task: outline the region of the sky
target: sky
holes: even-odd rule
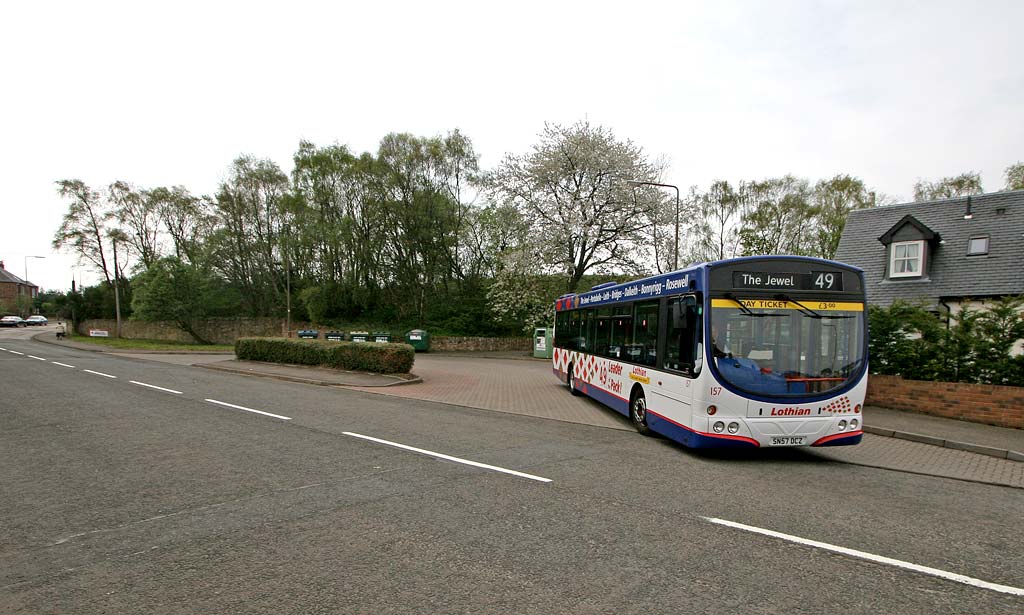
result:
[[[12,273],[48,289],[68,290],[72,278],[94,284],[97,275],[51,245],[67,206],[54,189],[56,180],[76,178],[100,189],[119,179],[143,188],[183,185],[195,194],[213,194],[234,159],[243,153],[273,160],[287,173],[300,139],[374,152],[383,136],[394,131],[434,137],[458,129],[471,139],[483,168],[494,168],[507,154],[527,154],[546,122],[567,125],[583,120],[606,127],[668,164],[662,180],[685,188],[723,178],[732,182],[792,174],[815,181],[848,172],[901,203],[911,200],[914,182],[978,171],[987,192],[1002,189],[1004,168],[1024,159],[1024,1],[935,1],[557,2],[280,2],[49,2],[5,3],[0,29],[0,258]]]

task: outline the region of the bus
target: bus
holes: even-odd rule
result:
[[[627,416],[641,434],[660,434],[689,447],[779,447],[855,445],[862,441],[862,411],[867,385],[867,332],[864,276],[860,269],[835,261],[793,256],[757,256],[702,263],[681,270],[629,282],[597,285],[588,292],[560,296],[555,305],[553,372],[576,395],[584,394]]]

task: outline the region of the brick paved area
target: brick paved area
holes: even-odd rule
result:
[[[428,355],[417,355],[413,373],[421,377],[424,383],[383,389],[364,387],[347,387],[374,393],[439,402],[609,428],[631,430],[632,426],[625,417],[584,396],[573,397],[565,385],[557,380],[551,371],[551,364],[543,361]]]
[[[418,355],[413,372],[423,378],[422,384],[383,388],[349,387],[372,393],[432,401],[616,429],[633,430],[625,417],[585,397],[572,397],[564,385],[552,375],[549,362],[465,356]],[[1014,487],[1024,489],[1024,463],[926,444],[866,434],[860,446],[811,449],[815,455],[841,462]]]

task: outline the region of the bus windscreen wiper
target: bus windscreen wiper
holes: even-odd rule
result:
[[[768,314],[754,312],[740,301],[731,293],[725,293],[724,296],[727,299],[735,303],[739,308],[741,312],[745,315],[753,317],[761,317],[768,316]]]
[[[818,319],[826,318],[823,315],[811,309],[785,294],[780,293],[776,295],[776,298],[782,300],[792,303],[798,306],[801,312],[810,317]]]

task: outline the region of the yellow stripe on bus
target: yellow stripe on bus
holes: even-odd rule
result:
[[[817,300],[807,300],[799,302],[805,307],[815,311],[845,311],[862,312],[864,308],[864,303],[823,301]],[[789,301],[766,299],[739,299],[743,306],[750,309],[802,310],[801,306]],[[719,308],[737,308],[737,302],[731,299],[712,299],[712,307]]]

